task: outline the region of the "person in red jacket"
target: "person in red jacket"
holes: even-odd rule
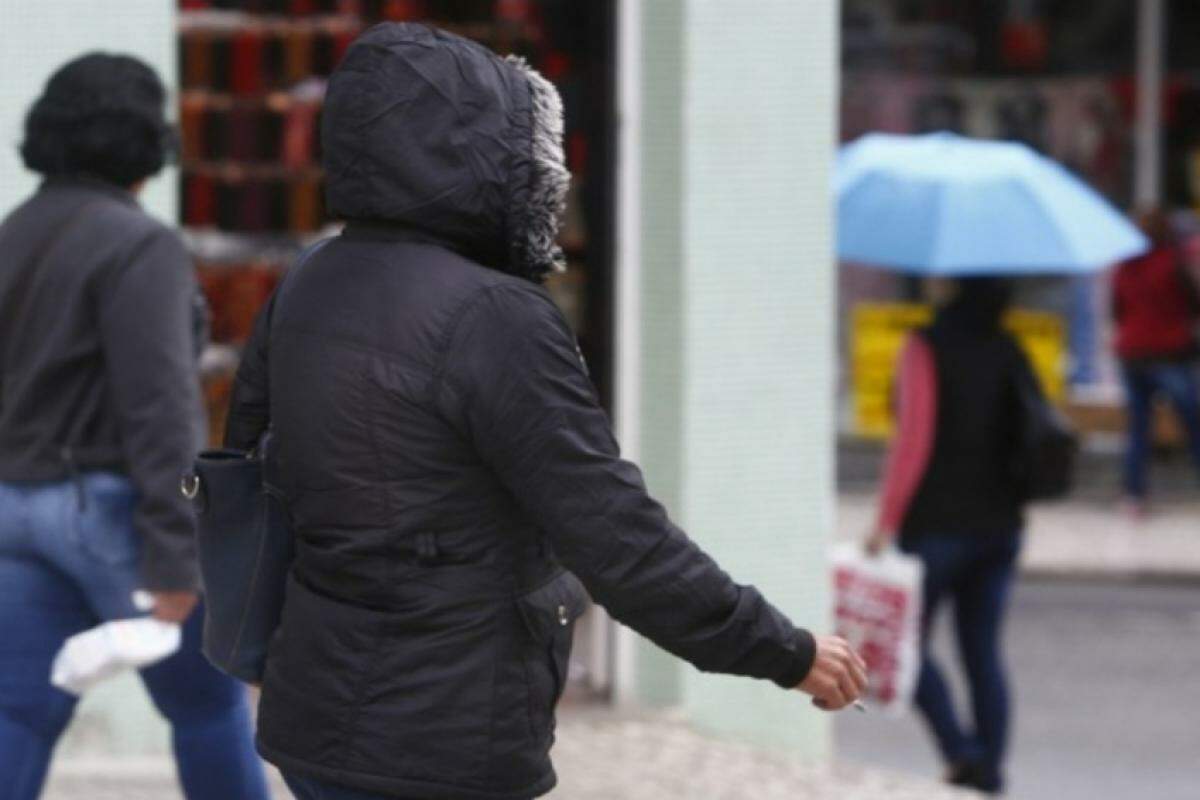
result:
[[[1139,515],[1144,511],[1147,492],[1146,463],[1149,450],[1154,398],[1162,397],[1171,403],[1185,431],[1191,457],[1200,470],[1200,395],[1196,374],[1198,302],[1196,289],[1183,267],[1181,252],[1171,236],[1166,214],[1159,210],[1144,213],[1138,222],[1153,244],[1149,252],[1119,265],[1113,282],[1113,314],[1116,325],[1115,348],[1120,361],[1128,408],[1128,438],[1124,468],[1124,488],[1132,511]]]

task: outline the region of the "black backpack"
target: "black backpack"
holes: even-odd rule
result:
[[[1075,463],[1078,450],[1078,438],[1072,425],[1059,410],[1046,399],[1036,377],[1022,358],[1016,370],[1015,388],[1018,412],[1017,439],[1013,462],[1013,472],[1020,499],[1024,502],[1060,499],[1069,494],[1073,484]]]

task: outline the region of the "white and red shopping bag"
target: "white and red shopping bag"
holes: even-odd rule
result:
[[[919,629],[923,567],[919,560],[890,548],[876,557],[867,555],[860,544],[849,543],[835,546],[832,553],[836,634],[845,639],[862,656],[868,667],[869,688],[864,699],[882,710],[899,713],[909,706],[914,692],[920,664]]]

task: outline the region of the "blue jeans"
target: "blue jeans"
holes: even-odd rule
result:
[[[922,661],[915,699],[947,763],[976,763],[985,769],[991,789],[1001,788],[1001,769],[1007,743],[1010,713],[1010,699],[1000,649],[1002,623],[1020,544],[1020,533],[1001,535],[926,535],[901,543],[904,550],[920,558],[925,567],[922,625]],[[969,734],[960,723],[942,671],[929,652],[929,634],[937,611],[945,599],[954,605],[956,641],[968,677],[975,730]]]
[[[1195,465],[1200,469],[1200,392],[1194,367],[1189,363],[1162,362],[1158,363],[1126,363],[1122,365],[1122,375],[1127,398],[1128,420],[1128,439],[1124,468],[1124,486],[1126,493],[1135,498],[1144,498],[1147,493],[1146,464],[1149,456],[1154,397],[1161,395],[1171,403],[1185,432],[1190,455]]]
[[[51,661],[67,637],[108,620],[138,616],[131,597],[138,584],[139,541],[131,523],[138,496],[127,479],[114,473],[87,473],[77,483],[0,483],[0,800],[33,800],[39,795],[56,741],[71,718],[77,700],[49,683]],[[179,778],[188,800],[266,800],[269,796],[262,767],[253,747],[251,720],[244,687],[213,669],[200,654],[202,614],[198,611],[185,623],[181,651],[140,672],[156,708],[171,722]]]

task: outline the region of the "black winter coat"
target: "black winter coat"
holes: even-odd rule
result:
[[[228,444],[248,448],[270,422],[276,438],[278,466],[298,543],[281,629],[271,645],[260,708],[259,749],[268,760],[288,770],[363,789],[410,798],[526,798],[548,792],[556,782],[549,759],[556,701],[564,688],[573,622],[586,606],[585,587],[613,616],[699,668],[764,678],[790,688],[807,676],[815,644],[750,587],[736,584],[671,522],[646,490],[638,469],[621,458],[570,331],[546,292],[532,280],[553,258],[546,241],[527,236],[561,197],[532,209],[530,195],[556,192],[554,164],[536,164],[540,78],[470,42],[417,26],[384,24],[369,31],[352,48],[330,85],[323,130],[332,208],[354,222],[287,279],[257,327],[238,376]]]

